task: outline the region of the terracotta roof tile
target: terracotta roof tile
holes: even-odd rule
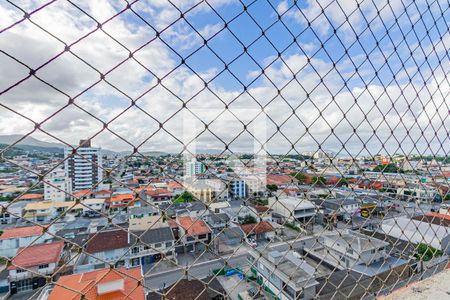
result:
[[[64,241],[46,244],[38,244],[18,249],[18,254],[13,258],[12,263],[7,269],[10,270],[20,268],[29,268],[29,267],[58,262],[61,256],[61,253],[64,247]]]
[[[269,222],[265,221],[263,221],[259,223],[249,224],[240,225],[241,229],[248,235],[249,234],[257,234],[271,232],[274,230],[272,226]]]
[[[185,230],[187,235],[192,236],[210,233],[211,231],[209,227],[207,225],[203,220],[195,219],[192,218],[188,216],[180,216],[182,217],[178,217],[178,222],[181,227]]]
[[[19,197],[18,199],[20,200],[24,200],[39,199],[43,199],[44,197],[44,195],[43,194],[39,194],[29,193],[30,194],[25,194]]]
[[[121,299],[144,300],[145,296],[142,281],[142,276],[140,268],[127,269],[123,268],[120,268],[116,270],[106,269],[102,269],[84,273],[65,276],[61,276],[57,283],[50,294],[48,300],[56,300],[65,299],[76,300],[81,299],[81,295],[84,295],[86,300],[117,300]],[[97,292],[97,285],[99,282],[103,283],[117,280],[118,279],[124,279],[124,289],[100,295]],[[137,286],[139,281],[141,284]]]
[[[3,233],[0,237],[0,240],[4,240],[7,239],[24,237],[41,235],[43,232],[43,228],[39,226],[27,226],[29,227],[13,228],[4,229]]]

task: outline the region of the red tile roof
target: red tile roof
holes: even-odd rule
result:
[[[179,182],[175,181],[169,181],[167,184],[168,188],[171,189],[183,189],[183,187]]]
[[[255,205],[254,208],[258,213],[263,213],[268,211],[269,209],[270,208],[265,206],[259,205]]]
[[[110,250],[128,247],[128,231],[119,229],[117,230],[112,230],[93,233],[89,236],[89,240],[86,247],[86,251],[91,254],[105,251]]]
[[[203,220],[195,219],[192,218],[188,216],[180,216],[182,217],[178,217],[178,222],[181,227],[185,230],[187,235],[189,236],[193,236],[210,233],[211,231],[209,227],[207,225]]]
[[[57,263],[61,256],[62,251],[64,247],[64,242],[60,241],[62,242],[58,242],[47,244],[39,244],[21,248],[18,250],[17,255],[13,258],[12,263],[7,269],[10,270],[20,268],[27,268],[40,265],[53,263]]]
[[[50,294],[48,300],[76,300],[80,299],[83,294],[85,299],[90,300],[118,300],[120,299],[141,300],[145,299],[143,284],[143,279],[140,268],[124,269],[126,268],[110,269],[106,268],[85,273],[76,274],[65,276],[61,276],[57,283]],[[119,279],[124,279],[124,289],[113,291],[112,292],[99,295],[97,292],[97,285],[100,284],[115,281]]]
[[[28,226],[30,227],[13,228],[9,228],[5,229],[0,237],[0,240],[4,240],[7,239],[24,237],[41,235],[43,232],[43,228],[39,226]]]
[[[28,193],[30,194],[25,194],[19,197],[18,199],[21,200],[28,200],[39,199],[43,199],[44,197],[44,195],[42,194]]]
[[[272,184],[279,185],[284,185],[289,184],[297,180],[292,177],[288,175],[284,175],[268,174],[266,180],[268,185]]]
[[[84,189],[86,190],[81,190],[73,193],[73,196],[77,198],[86,197],[90,197],[93,193],[93,191],[88,189]]]
[[[248,224],[240,225],[241,229],[243,230],[246,235],[251,234],[256,234],[272,232],[274,230],[272,226],[269,222],[265,221],[261,221],[263,222],[252,224]]]

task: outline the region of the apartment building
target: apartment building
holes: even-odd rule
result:
[[[72,182],[63,169],[55,169],[45,176],[44,181],[44,199],[47,201],[64,201],[71,198],[72,190]]]
[[[101,149],[92,147],[89,140],[81,140],[76,153],[73,153],[73,148],[67,148],[64,150],[65,164],[64,169],[66,173],[66,177],[70,178],[72,182],[72,187],[73,191],[77,191],[87,189],[96,189],[97,184],[102,181],[102,156]]]
[[[244,180],[239,180],[235,179],[237,180],[231,180],[229,184],[229,193],[231,198],[233,199],[237,199],[246,198],[247,196],[247,186]]]

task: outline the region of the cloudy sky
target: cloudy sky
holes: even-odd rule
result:
[[[28,134],[40,140],[56,142],[54,137],[72,145],[82,138],[91,138],[94,145],[117,151],[131,150],[135,146],[141,150],[180,152],[188,141],[195,140],[197,149],[228,149],[233,152],[249,152],[262,142],[270,153],[293,154],[320,147],[345,155],[385,153],[430,153],[449,154],[449,105],[450,35],[449,31],[450,9],[447,1],[317,1],[244,1],[224,0],[200,1],[196,0],[86,1],[45,1],[17,0],[0,4],[0,134]]]

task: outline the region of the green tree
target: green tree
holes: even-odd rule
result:
[[[291,173],[290,175],[296,179],[300,182],[305,182],[306,178],[306,175],[303,173],[299,172],[297,173]]]
[[[245,224],[253,224],[257,223],[257,221],[255,217],[249,214],[248,214],[243,217],[239,217],[238,219],[239,219],[240,224],[244,225]]]
[[[277,185],[273,184],[269,184],[266,186],[267,190],[271,191],[269,192],[274,192],[278,190],[278,189]]]
[[[321,176],[314,176],[312,179],[312,184],[317,185],[324,185],[326,184],[326,180],[325,177]]]
[[[192,194],[186,191],[184,193],[179,196],[174,200],[173,199],[173,203],[179,203],[194,202],[195,200]]]
[[[373,172],[377,172],[394,173],[403,173],[403,170],[399,169],[395,164],[391,163],[390,164],[384,165],[379,165],[374,168],[373,167]]]
[[[419,243],[416,248],[416,255],[415,253],[416,258],[420,260],[427,261],[431,260],[433,258],[438,257],[443,255],[443,251],[436,249],[433,247],[423,243]]]

